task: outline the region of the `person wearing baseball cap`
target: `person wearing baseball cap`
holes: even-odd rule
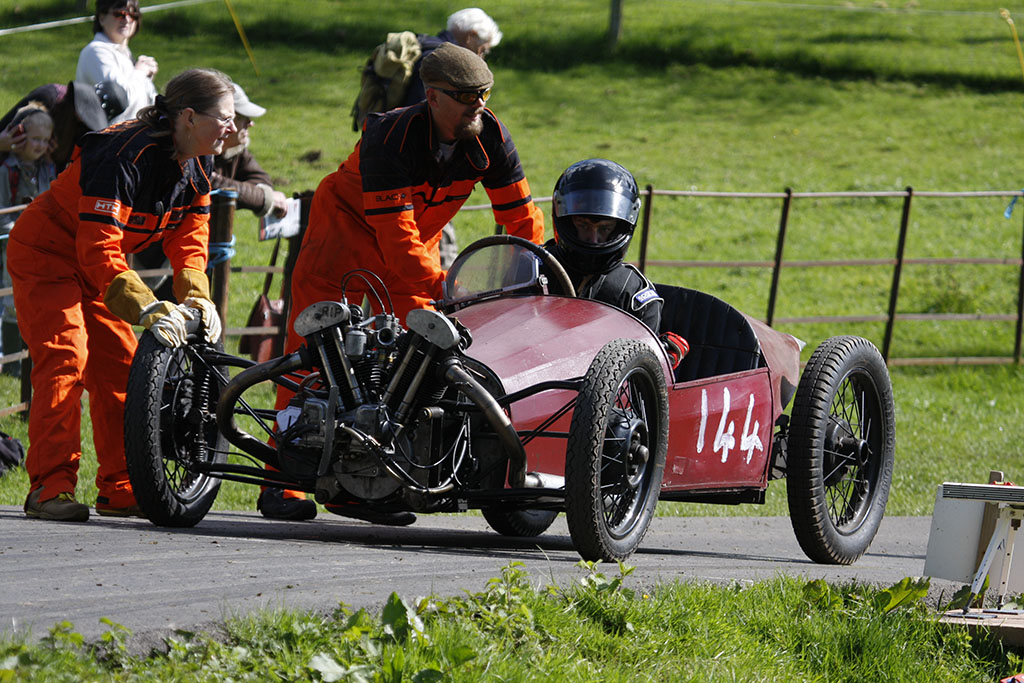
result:
[[[258,218],[273,212],[279,218],[287,213],[287,199],[283,192],[274,190],[270,176],[255,159],[249,148],[251,130],[257,119],[263,116],[267,110],[251,101],[241,86],[234,83],[235,127],[237,131],[228,137],[223,152],[214,158],[214,172],[211,178],[214,189],[224,188],[236,190],[238,194],[236,206],[252,211]]]
[[[296,350],[303,341],[292,325],[297,314],[313,303],[327,299],[361,303],[365,296],[378,314],[381,300],[370,294],[369,278],[345,277],[351,270],[364,269],[376,273],[388,290],[395,313],[403,320],[411,310],[430,307],[440,296],[445,273],[440,267],[438,249],[442,228],[454,217],[479,182],[491,201],[494,220],[512,234],[540,244],[544,236],[543,214],[536,206],[509,131],[486,106],[495,80],[485,61],[471,50],[446,42],[424,58],[420,73],[426,86],[426,99],[412,106],[369,115],[355,149],[339,168],[320,183],[312,200],[309,221],[293,273],[286,353]],[[316,506],[299,492],[268,489],[260,496],[259,507],[264,516],[288,519],[309,518]],[[415,520],[414,514],[377,508],[340,496],[324,505],[332,513],[383,524],[404,525]],[[277,400],[278,409],[286,407],[291,393],[281,387]]]

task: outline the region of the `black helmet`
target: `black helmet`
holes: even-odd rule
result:
[[[589,274],[605,273],[621,263],[624,258],[638,220],[640,205],[638,186],[632,174],[622,166],[606,159],[589,159],[572,164],[555,183],[552,212],[557,255],[568,270]],[[582,240],[572,220],[572,216],[590,216],[616,219],[617,223],[609,238],[600,244]]]

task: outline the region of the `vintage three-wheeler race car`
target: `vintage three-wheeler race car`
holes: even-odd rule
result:
[[[199,523],[212,506],[222,479],[306,491],[327,506],[363,506],[377,511],[455,512],[478,508],[493,529],[504,535],[535,536],[544,532],[563,511],[575,550],[587,560],[621,561],[637,549],[649,526],[658,500],[724,503],[763,503],[769,481],[786,476],[791,523],[802,548],[814,562],[850,564],[866,551],[880,525],[889,493],[894,457],[894,406],[887,366],[871,342],[853,335],[829,338],[814,351],[800,376],[801,343],[703,292],[657,284],[664,301],[662,330],[684,337],[690,349],[681,360],[669,354],[661,338],[632,316],[604,303],[578,298],[562,266],[544,248],[514,237],[493,235],[467,247],[449,270],[437,310],[412,310],[402,326],[394,315],[365,313],[359,302],[323,301],[299,313],[293,328],[305,341],[298,351],[260,364],[225,352],[194,335],[188,346],[170,350],[145,332],[134,360],[128,390],[126,433],[128,468],[138,504],[154,525],[186,527]],[[256,405],[274,401],[274,384],[295,392],[288,406],[280,411]],[[380,285],[378,310],[388,311],[388,294]]]

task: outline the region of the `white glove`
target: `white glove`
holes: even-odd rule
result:
[[[200,315],[205,331],[205,340],[209,343],[214,343],[221,337],[222,331],[222,325],[220,317],[214,304],[211,300],[199,297],[188,297],[184,303]]]
[[[177,306],[165,301],[156,301],[143,309],[139,323],[150,330],[163,345],[172,348],[177,348],[183,346],[187,343],[187,333],[186,322],[197,318],[198,312],[183,304]]]

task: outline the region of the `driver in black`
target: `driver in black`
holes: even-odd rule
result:
[[[635,267],[623,262],[639,216],[640,204],[638,186],[632,174],[622,166],[606,159],[588,159],[572,164],[561,176],[554,187],[552,212],[555,238],[544,246],[563,265],[580,297],[600,301],[620,308],[643,322],[658,335],[663,301],[652,283]]]

